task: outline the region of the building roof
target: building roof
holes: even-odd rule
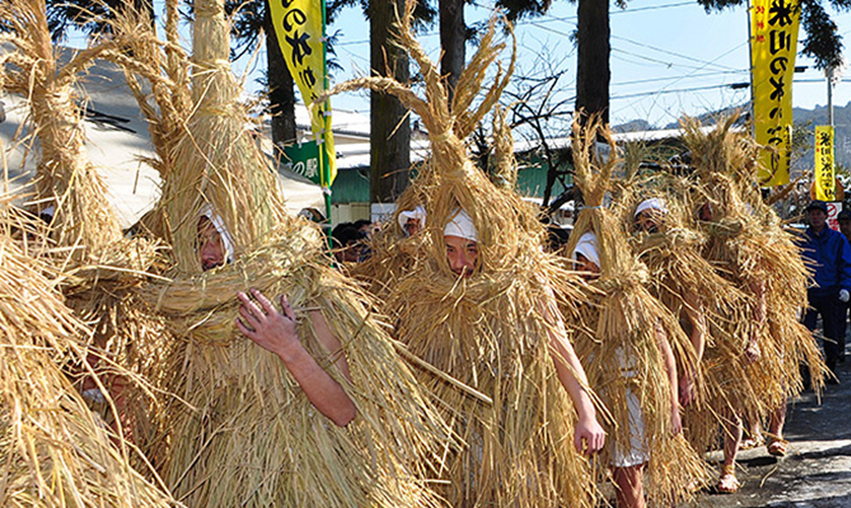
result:
[[[87,114],[84,123],[89,158],[107,185],[110,200],[115,209],[122,227],[128,227],[134,223],[155,204],[160,195],[161,182],[158,173],[142,160],[155,157],[146,122],[118,67],[108,62],[99,61],[79,85],[81,96],[87,97]],[[0,124],[0,143],[5,154],[4,169],[10,181],[10,190],[22,189],[31,179],[38,161],[39,146],[37,137],[33,138],[27,118],[28,108],[23,97],[0,92],[0,98],[7,117]],[[324,208],[324,199],[320,188],[285,174],[280,174],[279,178],[290,212],[295,214],[304,207]]]

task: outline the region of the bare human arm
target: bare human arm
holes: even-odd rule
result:
[[[585,372],[572,346],[568,340],[564,322],[556,306],[555,299],[551,289],[547,288],[546,302],[542,302],[543,318],[554,325],[548,329],[550,353],[557,371],[558,378],[563,385],[577,410],[578,418],[574,439],[574,444],[578,452],[583,453],[583,441],[586,447],[585,454],[589,455],[599,451],[604,447],[606,434],[596,417],[596,411],[587,389],[588,383]]]
[[[692,403],[695,397],[695,375],[698,365],[702,358],[705,349],[706,319],[702,300],[694,291],[687,290],[684,295],[685,307],[686,314],[690,322],[692,331],[690,339],[695,352],[695,365],[685,365],[679,384],[679,401],[682,406],[685,407]]]
[[[672,434],[679,434],[682,430],[682,425],[679,408],[678,399],[678,381],[675,358],[667,338],[667,335],[660,322],[657,321],[655,328],[657,343],[664,360],[667,375],[670,383],[671,413],[671,418]]]
[[[259,346],[275,354],[281,359],[315,408],[339,426],[345,426],[356,417],[356,406],[340,385],[329,373],[324,370],[303,346],[297,334],[295,316],[285,296],[281,296],[282,314],[259,290],[251,289],[251,295],[257,300],[256,304],[246,293],[238,292],[237,296],[241,303],[239,310],[240,318],[236,318],[236,324],[240,331]],[[337,359],[335,363],[345,377],[349,378],[349,369],[344,355],[340,354],[340,342],[333,335],[320,311],[311,311],[309,315],[319,340]]]

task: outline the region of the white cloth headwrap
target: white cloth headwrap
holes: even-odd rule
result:
[[[646,210],[655,210],[663,214],[667,214],[668,210],[666,204],[664,200],[660,198],[651,198],[643,201],[639,204],[634,213],[634,217],[636,217],[641,213]]]
[[[453,213],[452,217],[445,226],[444,231],[444,236],[455,236],[469,240],[474,242],[478,242],[478,236],[477,231],[473,223],[471,218],[465,210],[461,209],[456,209]]]
[[[200,215],[207,217],[221,236],[223,247],[225,248],[226,262],[233,262],[234,250],[233,240],[222,219],[219,215],[214,212],[210,204],[206,204],[202,210]]]
[[[594,232],[588,231],[581,236],[571,256],[573,260],[577,260],[577,254],[581,254],[587,259],[599,267],[600,267],[600,261],[597,250],[597,238]]]
[[[409,219],[419,219],[421,228],[425,226],[426,218],[426,213],[425,209],[421,206],[417,206],[412,210],[407,210],[400,212],[398,216],[398,220],[400,227],[404,230],[406,224]]]

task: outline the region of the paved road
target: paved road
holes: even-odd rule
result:
[[[698,505],[716,508],[851,508],[851,360],[837,368],[841,384],[837,386],[827,386],[820,402],[810,390],[798,398],[790,409],[785,435],[790,442],[789,455],[778,460],[766,453],[765,447],[739,453],[740,470],[737,476],[743,485],[737,494],[727,495],[711,494],[704,496]]]

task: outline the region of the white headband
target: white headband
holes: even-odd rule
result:
[[[234,250],[233,240],[221,217],[214,212],[210,204],[206,204],[201,212],[201,216],[207,217],[221,236],[222,244],[225,249],[226,259],[229,262],[233,260]]]
[[[425,209],[421,206],[417,206],[412,210],[405,210],[399,213],[398,220],[400,227],[404,230],[406,224],[409,219],[419,219],[421,228],[425,226],[426,218],[426,213]]]
[[[454,216],[446,223],[444,230],[444,236],[455,236],[478,243],[478,236],[477,231],[470,217],[464,209],[457,209],[453,212]]]
[[[581,254],[587,259],[599,267],[600,267],[600,262],[597,250],[597,238],[594,232],[588,231],[581,236],[572,254],[572,259],[577,260],[577,254]]]
[[[634,218],[644,211],[649,210],[655,210],[663,214],[667,214],[668,210],[666,204],[664,200],[660,198],[651,198],[643,201],[639,204],[634,213]]]

